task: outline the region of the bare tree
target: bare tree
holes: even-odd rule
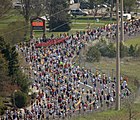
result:
[[[11,0],[0,0],[0,19],[2,17],[11,9],[12,5],[12,4]]]
[[[46,4],[45,6],[45,1],[43,0],[32,0],[31,4],[32,8],[31,6],[32,10],[32,12],[36,14],[36,16],[39,16],[44,13],[45,15]]]
[[[94,18],[97,14],[97,13],[101,6],[99,5],[101,4],[105,1],[103,0],[88,0],[90,4],[90,8],[94,9]]]
[[[136,8],[136,0],[124,0],[124,11],[127,12],[125,11],[130,12],[134,9],[135,6]]]
[[[31,0],[21,0],[22,6],[22,12],[21,12],[25,19],[26,24],[30,23],[29,22],[31,10]]]

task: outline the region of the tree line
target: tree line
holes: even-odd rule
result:
[[[97,46],[94,46],[90,47],[87,53],[86,54],[86,60],[89,62],[95,62],[95,61],[99,62],[101,58],[102,57],[115,58],[116,56],[116,47],[114,43],[110,42],[109,43],[105,41],[107,40],[101,40],[100,42],[95,45]],[[128,57],[139,58],[140,56],[140,46],[136,45],[132,45],[132,43],[130,46],[126,46],[122,41],[120,44],[120,56],[121,58]]]
[[[25,21],[25,25],[28,25],[31,17],[33,16],[37,16],[46,15],[48,18],[49,16],[49,27],[51,31],[68,31],[70,28],[70,14],[67,12],[71,9],[69,8],[70,2],[70,0],[18,0],[20,1],[22,6],[21,9],[16,10],[19,11],[23,16]],[[90,4],[89,9],[94,9],[94,15],[96,15],[98,10],[100,9],[99,5],[101,5],[105,3],[107,3],[111,5],[108,9],[109,9],[111,15],[109,16],[112,17],[113,11],[114,5],[115,7],[116,0],[88,0],[89,6]],[[0,18],[6,14],[12,7],[12,3],[11,0],[2,0],[0,3]],[[128,11],[128,12],[132,11],[132,8],[133,10],[135,5],[136,7],[136,0],[124,0],[124,11]],[[27,29],[25,29],[25,34],[27,34]],[[85,0],[79,0],[81,2]]]

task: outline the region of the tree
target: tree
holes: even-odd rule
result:
[[[21,91],[25,93],[27,93],[29,89],[30,82],[26,75],[24,75],[20,70],[18,71],[17,72],[14,76],[16,83],[20,88]]]
[[[4,16],[8,11],[9,13],[10,8],[11,10],[12,4],[11,0],[1,0],[0,3],[0,18]]]
[[[1,35],[0,38],[0,52],[1,52],[5,49],[6,43],[3,37]]]
[[[22,6],[23,4],[22,8],[22,12],[21,12],[24,18],[25,18],[25,22],[27,26],[28,25],[31,13],[31,0],[21,0]]]
[[[50,31],[67,31],[70,29],[69,22],[70,24],[70,20],[68,12],[68,6],[69,8],[68,3],[68,1],[66,0],[51,0],[50,3],[49,15],[50,19],[49,23]]]
[[[140,57],[140,45],[136,51],[136,53],[135,57]]]
[[[18,91],[14,93],[13,98],[13,103],[14,103],[16,107],[21,108],[26,106],[27,102],[27,98],[26,94],[20,91]]]
[[[47,6],[45,6],[45,1],[43,0],[32,0],[31,3],[32,8],[31,6],[32,10],[32,14],[33,13],[37,14],[34,16],[38,16],[37,17],[41,15],[43,13],[44,13]]]
[[[26,37],[28,30],[29,21],[31,16],[31,0],[21,0],[21,2],[23,6],[22,7],[22,11],[21,12],[25,20],[25,26],[24,30],[25,30],[24,36]]]
[[[4,59],[2,54],[0,52],[0,84],[1,88],[0,86],[0,91],[3,91],[3,87],[4,87],[3,85],[5,82],[6,84],[9,78],[7,73],[8,71],[8,64],[6,60]]]
[[[26,39],[24,35],[25,33],[25,28],[24,30],[25,26],[24,27],[25,23],[24,21],[16,21],[14,22],[9,23],[7,28],[6,28],[1,31],[5,40],[5,42],[10,43],[12,45],[14,45]],[[18,29],[20,30],[17,30]]]
[[[19,69],[18,58],[18,53],[16,51],[15,45],[13,48],[12,46],[9,52],[9,57],[8,61],[9,59],[8,67],[9,71],[9,75],[12,76],[16,74]]]
[[[136,55],[137,45],[135,47],[131,44],[129,48],[129,51],[128,52],[130,56],[135,56]]]
[[[113,9],[115,5],[116,1],[117,0],[111,0],[109,4],[111,4],[110,13],[110,19],[114,18],[113,17]]]
[[[107,46],[108,55],[106,55],[110,58],[112,58],[116,57],[116,49],[113,43],[109,43],[108,48]]]
[[[129,56],[128,55],[128,50],[127,46],[124,45],[122,41],[120,44],[120,56],[121,58]]]
[[[23,74],[19,68],[18,53],[16,52],[16,48],[14,45],[13,47],[9,44],[5,42],[4,38],[0,37],[0,54],[1,52],[0,57],[0,78],[4,78],[1,80],[8,80],[6,79],[12,78],[10,79],[12,83],[18,85],[18,86],[22,92],[26,93],[28,92],[28,88],[30,84],[29,79]],[[5,77],[1,77],[1,75],[3,76]],[[9,74],[6,74],[7,72]],[[1,58],[2,57],[4,58]],[[6,70],[6,73],[5,72]],[[7,78],[8,77],[10,78]]]
[[[100,7],[100,3],[101,4],[105,1],[103,0],[88,0],[88,1],[90,4],[90,8],[93,9],[94,9],[94,18],[96,16],[98,11]]]
[[[125,11],[130,12],[134,9],[135,4],[136,6],[136,1],[138,0],[124,0],[124,11],[127,12]]]
[[[86,54],[86,60],[89,62],[95,62],[95,61],[99,62],[101,57],[101,54],[98,48],[94,46],[92,48],[91,46]]]
[[[1,36],[0,49],[1,51],[4,56],[4,57],[8,62],[8,70],[9,76],[14,76],[12,75],[16,74],[19,69],[18,60],[18,53],[16,52],[16,48],[14,45],[13,47],[9,44],[6,43],[2,37]]]

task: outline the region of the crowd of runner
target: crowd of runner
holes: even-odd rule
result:
[[[77,64],[73,62],[73,58],[79,55],[81,51],[89,41],[97,39],[102,35],[106,35],[106,37],[111,38],[115,38],[116,30],[116,24],[109,24],[105,26],[95,29],[89,30],[85,32],[77,32],[76,35],[68,35],[64,34],[59,37],[69,37],[69,40],[59,44],[55,44],[47,47],[42,47],[36,48],[36,43],[44,41],[43,37],[37,40],[34,38],[28,43],[23,43],[18,45],[17,48],[18,52],[24,56],[25,60],[30,66],[31,72],[29,72],[30,76],[33,80],[32,89],[37,91],[36,93],[37,95],[35,101],[31,101],[30,106],[21,110],[7,110],[5,116],[5,120],[23,120],[21,119],[28,120],[36,120],[47,119],[45,120],[63,118],[72,116],[72,114],[80,113],[84,111],[93,111],[105,106],[109,107],[113,105],[115,101],[116,92],[115,90],[116,85],[116,81],[115,77],[109,76],[105,73],[96,70],[81,68]],[[124,25],[125,31],[124,29],[125,34],[130,35],[128,36],[135,34],[140,31],[140,20],[136,20],[132,22],[125,22]],[[121,92],[120,96],[123,98],[129,96],[130,92],[127,86],[127,79],[121,78]],[[51,37],[54,38],[54,36]]]

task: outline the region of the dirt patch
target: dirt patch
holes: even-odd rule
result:
[[[10,96],[14,91],[19,89],[20,88],[16,85],[12,84],[9,82],[4,82],[2,83],[3,87],[3,89],[4,90],[0,91],[0,95],[4,97]]]

